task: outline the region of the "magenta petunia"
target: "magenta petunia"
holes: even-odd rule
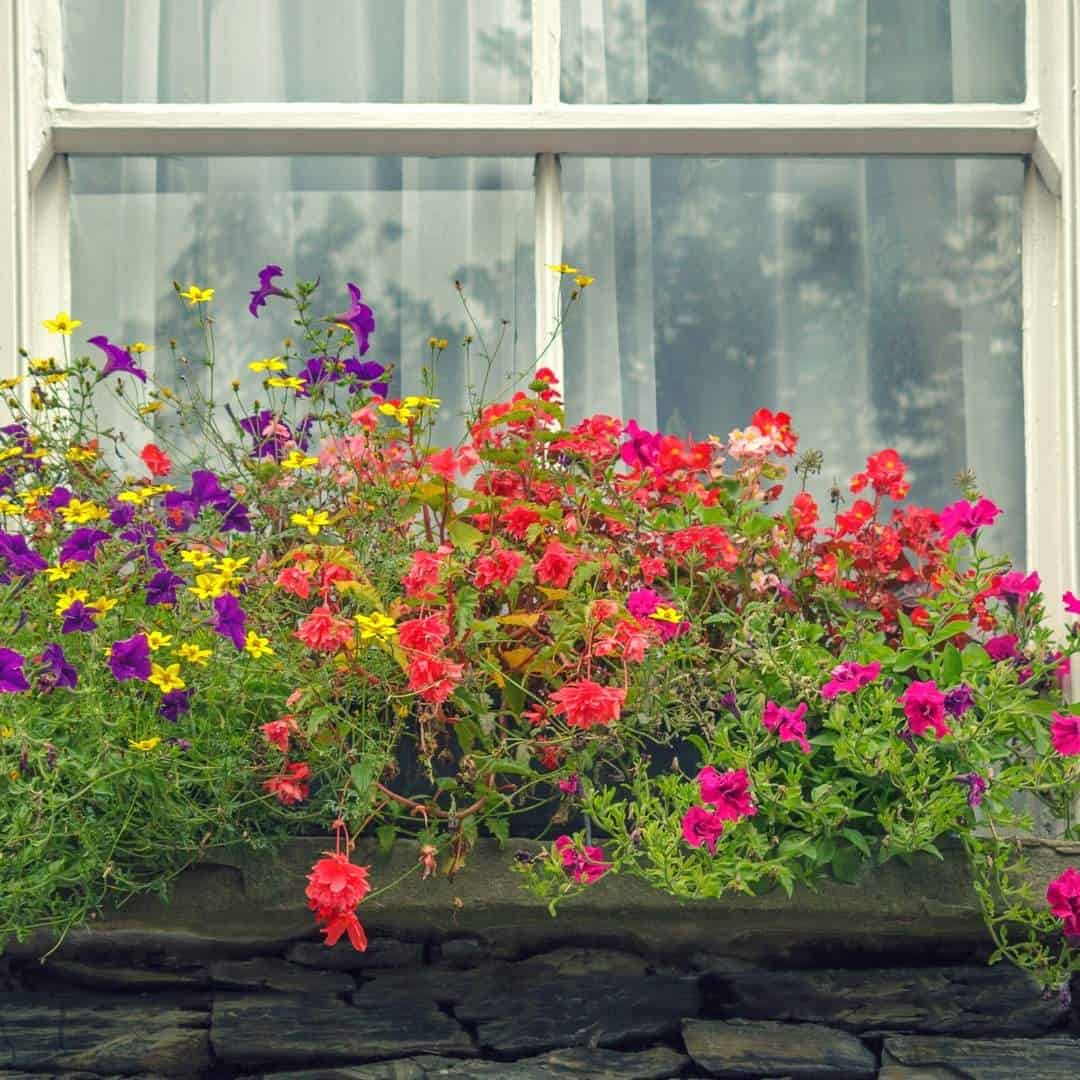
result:
[[[900,697],[910,730],[916,737],[925,734],[928,729],[933,728],[936,738],[940,739],[951,732],[945,720],[945,696],[938,688],[933,680],[912,682]]]
[[[1010,571],[999,578],[996,584],[996,592],[1001,595],[1014,597],[1019,600],[1039,590],[1041,583],[1040,575],[1034,571],[1026,575],[1021,571]]]
[[[716,855],[716,845],[725,828],[725,821],[719,812],[708,810],[701,806],[691,806],[682,819],[682,830],[684,839],[692,847],[707,847],[711,855]]]
[[[748,772],[743,769],[718,772],[713,766],[706,766],[698,773],[697,780],[702,800],[713,805],[721,820],[736,821],[758,813],[751,796]]]
[[[1050,882],[1047,889],[1046,898],[1052,913],[1063,921],[1063,929],[1066,937],[1072,944],[1080,940],[1080,871],[1073,867],[1069,867],[1057,878]]]
[[[1003,511],[987,498],[980,498],[975,504],[966,500],[960,500],[942,509],[939,516],[942,537],[949,541],[959,533],[971,536],[980,528],[990,526]]]
[[[981,806],[983,796],[988,786],[987,780],[980,774],[976,772],[971,772],[957,778],[957,782],[967,784],[968,788],[967,802],[972,809]]]
[[[1020,655],[1017,649],[1018,639],[1016,635],[1006,634],[988,639],[984,644],[984,648],[992,660],[999,662],[1007,660],[1020,659]]]
[[[794,710],[782,707],[771,701],[767,701],[763,712],[762,723],[770,731],[778,735],[781,742],[795,742],[804,753],[810,753],[811,748],[806,736],[806,725],[804,717],[807,711],[807,703],[802,703]]]
[[[1071,756],[1080,755],[1080,715],[1052,712],[1051,741],[1054,748],[1058,753],[1064,756]]]
[[[649,588],[641,588],[633,591],[627,596],[626,606],[630,613],[639,619],[645,619],[652,615],[663,603],[663,597],[655,591]]]
[[[273,279],[282,276],[283,271],[280,266],[273,264],[268,264],[259,271],[259,288],[250,292],[251,300],[248,307],[250,314],[254,317],[258,318],[259,309],[265,305],[270,296],[285,296],[286,292],[273,285]]]
[[[1080,614],[1080,600],[1073,592],[1069,591],[1063,595],[1063,601],[1066,612],[1070,614]]]
[[[11,693],[27,691],[30,687],[23,669],[25,658],[20,653],[5,647],[0,647],[0,693]]]
[[[881,663],[877,661],[864,665],[853,662],[844,662],[832,669],[830,681],[822,687],[822,696],[829,701],[842,693],[853,693],[872,682],[878,677],[881,669]]]
[[[369,335],[375,331],[375,320],[371,308],[362,302],[362,291],[353,283],[348,283],[347,287],[352,303],[345,313],[333,316],[331,321],[349,328],[352,332],[356,341],[358,354],[362,357],[369,349]]]
[[[582,884],[592,884],[606,873],[610,868],[610,864],[605,862],[602,848],[595,846],[584,846],[582,851],[578,851],[571,836],[563,835],[556,839],[555,846],[561,857],[563,868],[570,873],[575,881]]]
[[[110,375],[124,372],[132,374],[144,383],[148,380],[146,371],[136,365],[129,351],[110,342],[103,334],[88,339],[89,343],[102,350],[105,354],[107,359],[98,376],[102,379]]]

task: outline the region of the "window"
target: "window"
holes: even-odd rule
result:
[[[375,348],[397,363],[402,391],[416,384],[427,335],[465,332],[452,281],[463,280],[483,322],[507,328],[495,382],[509,386],[548,342],[559,313],[559,285],[546,264],[574,262],[597,279],[543,361],[563,374],[571,414],[601,410],[696,434],[725,433],[761,405],[791,410],[806,444],[827,451],[823,486],[855,469],[870,450],[893,444],[911,461],[919,498],[949,500],[953,473],[970,464],[1008,513],[1000,540],[1040,570],[1050,592],[1076,586],[1077,126],[1071,95],[1078,25],[1076,0],[527,0],[14,0],[0,25],[0,54],[17,58],[5,71],[0,112],[0,326],[0,365],[17,369],[16,340],[43,351],[40,319],[65,306],[117,338],[168,337],[176,311],[170,279],[209,281],[219,292],[224,354],[269,351],[276,326],[241,322],[248,278],[263,261],[281,262],[291,275],[359,281],[380,317]],[[469,374],[448,354],[440,392],[459,401]]]

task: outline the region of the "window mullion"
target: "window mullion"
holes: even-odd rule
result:
[[[20,38],[22,12],[18,3],[0,6],[0,57],[15,58],[15,62],[0,66],[0,181],[0,377],[7,378],[19,373],[18,345],[26,323],[25,302],[25,262],[27,219],[27,183],[23,162],[21,71],[22,52]]]

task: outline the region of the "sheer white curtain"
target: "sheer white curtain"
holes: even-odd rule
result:
[[[492,383],[496,388],[530,360],[533,337],[531,160],[353,158],[74,159],[75,290],[85,322],[112,323],[114,339],[148,341],[181,329],[178,307],[168,288],[171,277],[215,286],[216,348],[228,371],[255,385],[246,361],[276,351],[291,326],[264,314],[257,323],[244,310],[256,271],[267,262],[280,263],[289,278],[321,276],[328,311],[345,305],[345,281],[356,280],[375,309],[378,326],[370,357],[398,365],[395,391],[417,392],[430,334],[460,340],[467,327],[453,280],[462,277],[478,316],[497,333],[502,318],[510,323]],[[134,102],[423,101],[521,102],[529,100],[528,4],[518,0],[408,0],[390,5],[374,0],[65,0],[69,93],[74,99]],[[439,364],[447,423],[466,404],[465,369],[455,348]],[[159,369],[169,358],[158,348]]]
[[[576,412],[605,411],[704,436],[744,424],[759,405],[791,412],[807,446],[825,451],[827,471],[815,487],[819,497],[862,466],[868,452],[893,445],[910,461],[916,497],[939,505],[958,496],[951,477],[966,466],[1007,510],[995,540],[1021,555],[1024,542],[1024,466],[1020,339],[1019,229],[1023,165],[1018,159],[563,159],[568,258],[598,277],[567,331],[568,389]],[[564,98],[575,103],[1006,101],[1023,98],[1023,0],[694,0],[563,0]]]

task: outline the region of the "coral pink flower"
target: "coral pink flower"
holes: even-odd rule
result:
[[[442,658],[431,656],[413,655],[408,662],[409,689],[419,694],[423,700],[436,704],[441,704],[447,699],[461,681],[465,665]]]
[[[480,590],[495,584],[509,586],[517,575],[525,560],[523,555],[515,551],[502,548],[498,540],[494,540],[489,554],[479,556],[476,560],[473,576],[473,584]]]
[[[312,868],[305,893],[318,921],[325,924],[323,930],[326,946],[334,946],[343,934],[347,934],[352,945],[358,951],[365,951],[367,947],[366,935],[355,914],[355,907],[370,893],[369,868],[351,864],[345,854],[328,852]]]
[[[609,724],[618,720],[627,692],[620,688],[602,686],[588,678],[564,685],[561,689],[550,696],[555,705],[552,711],[557,714],[565,714],[567,725],[586,729],[592,726]]]
[[[806,736],[806,725],[804,717],[807,711],[807,703],[800,703],[794,711],[767,700],[763,713],[762,723],[770,731],[776,734],[781,742],[795,742],[804,753],[810,753],[811,748]]]
[[[1057,878],[1050,882],[1047,889],[1046,898],[1054,915],[1063,920],[1063,928],[1067,939],[1074,944],[1080,942],[1080,871],[1073,867],[1069,867]]]
[[[915,736],[921,736],[930,728],[934,728],[935,738],[940,739],[952,732],[945,722],[945,696],[938,688],[933,680],[912,682],[900,697],[910,730]]]
[[[971,536],[980,528],[991,526],[1002,511],[990,499],[982,498],[975,503],[964,500],[957,501],[942,509],[940,513],[940,525],[942,538],[949,541],[959,533]]]
[[[339,616],[327,605],[323,604],[316,608],[301,623],[296,633],[297,638],[314,650],[333,653],[349,644],[354,637],[354,627],[352,623]]]
[[[719,812],[707,810],[700,806],[691,806],[682,819],[683,837],[690,846],[697,847],[706,846],[711,854],[715,856],[717,841],[725,829],[725,821]]]
[[[583,851],[579,852],[570,836],[562,835],[555,840],[555,847],[561,858],[563,867],[571,874],[575,883],[592,884],[606,873],[610,868],[610,864],[605,862],[602,848],[595,846],[584,846]]]
[[[287,592],[302,599],[309,599],[311,592],[311,576],[298,567],[293,566],[282,569],[276,580],[276,584]]]
[[[146,445],[140,453],[140,458],[154,477],[165,477],[171,472],[173,466],[168,454],[152,443]]]
[[[641,574],[647,585],[650,584],[658,577],[662,576],[666,573],[667,565],[665,559],[655,556],[646,556],[641,559],[639,564]]]
[[[284,805],[290,805],[304,801],[309,796],[309,786],[305,782],[310,776],[310,767],[305,763],[296,762],[286,765],[283,773],[264,781],[263,789],[272,794]]]
[[[440,568],[452,549],[443,545],[436,552],[418,551],[413,553],[411,567],[404,577],[403,582],[407,596],[422,599],[434,599],[433,589],[438,585]]]
[[[275,746],[284,753],[288,752],[290,733],[297,732],[298,728],[294,718],[288,714],[279,719],[264,724],[259,727],[268,743]]]
[[[449,634],[449,628],[442,616],[434,614],[426,617],[409,620],[398,625],[398,642],[403,648],[429,655],[439,651],[445,644]]]
[[[749,778],[746,769],[732,770],[721,773],[711,766],[706,766],[698,773],[697,780],[702,800],[713,805],[722,820],[738,821],[742,818],[755,815],[757,811],[750,793]]]
[[[822,696],[829,701],[842,693],[853,693],[872,682],[878,677],[882,664],[876,661],[866,665],[850,662],[842,663],[831,670],[831,680],[822,687]]]
[[[1051,741],[1055,750],[1063,756],[1071,756],[1080,755],[1080,715],[1063,714],[1052,712]]]
[[[547,545],[543,555],[536,565],[535,570],[537,581],[555,588],[566,588],[569,584],[578,562],[578,557],[557,540],[551,540]]]
[[[526,506],[519,504],[501,514],[499,520],[502,527],[507,533],[520,541],[524,541],[530,527],[540,521],[540,514]]]

